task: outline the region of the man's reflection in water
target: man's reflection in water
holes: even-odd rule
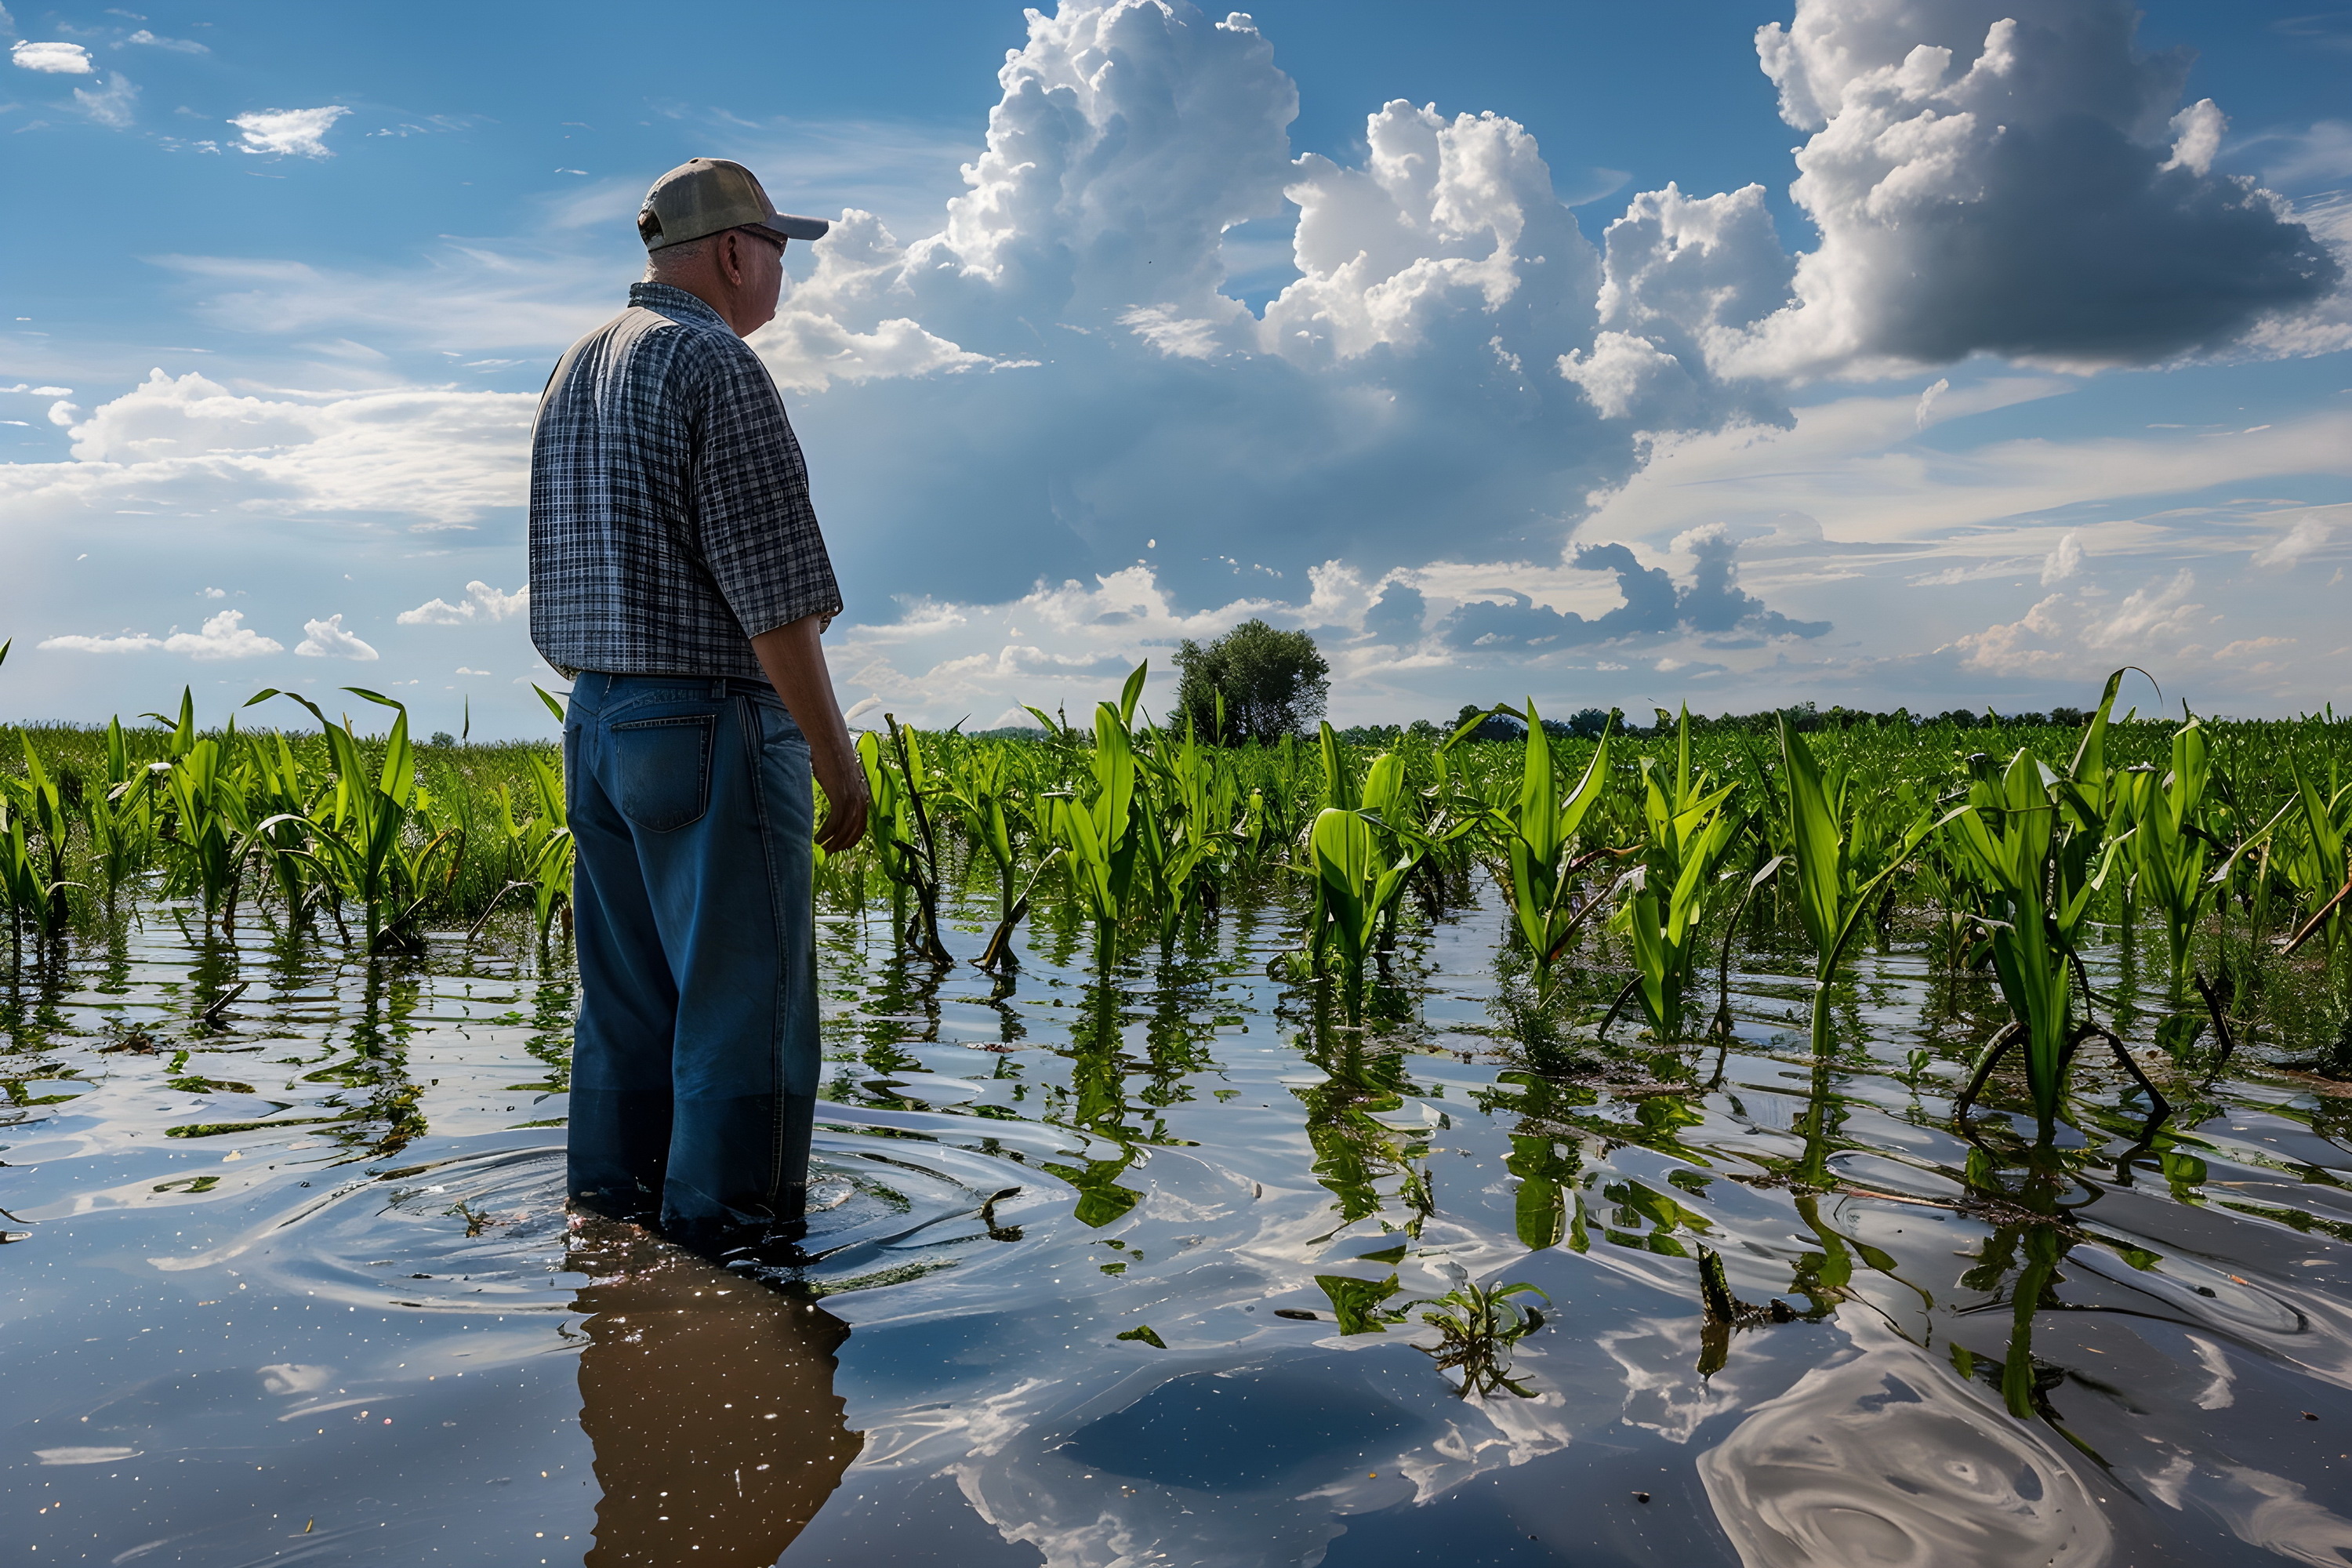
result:
[[[581,1356],[582,1425],[593,1444],[595,1474],[604,1490],[588,1568],[641,1565],[770,1568],[827,1500],[863,1442],[845,1426],[843,1402],[834,1395],[835,1352],[849,1331],[834,1316],[656,1240],[634,1226],[596,1219],[575,1227],[568,1267],[597,1279],[576,1297],[589,1341]]]

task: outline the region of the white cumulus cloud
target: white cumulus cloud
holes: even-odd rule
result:
[[[142,383],[83,416],[75,405],[61,403],[50,416],[72,426],[69,462],[0,464],[0,504],[24,520],[98,506],[110,510],[168,499],[184,509],[208,504],[260,514],[387,512],[409,517],[420,528],[466,527],[489,508],[520,504],[526,484],[532,395],[427,387],[268,397],[236,394],[195,373],[174,377],[158,368]]]
[[[1700,428],[1734,419],[1784,423],[1776,387],[1714,374],[1743,344],[1750,325],[1786,303],[1792,267],[1780,247],[1760,184],[1707,197],[1688,197],[1671,183],[1662,190],[1638,195],[1605,232],[1603,277],[1597,301],[1601,330],[1591,357],[1563,356],[1559,374],[1580,385],[1606,417],[1633,419],[1652,428]]]
[[[1595,409],[1606,419],[1625,419],[1642,416],[1647,425],[1677,423],[1677,413],[1667,411],[1687,402],[1695,383],[1677,356],[1667,353],[1647,338],[1612,331],[1600,331],[1590,353],[1570,349],[1557,361],[1560,375],[1580,386]]]
[[[82,46],[71,43],[22,40],[14,44],[11,52],[12,62],[19,68],[38,72],[62,74],[90,74],[95,70],[89,51]]]
[[[342,658],[363,662],[378,660],[380,655],[375,648],[344,627],[342,615],[338,613],[323,619],[312,619],[304,623],[305,638],[293,649],[298,656]]]
[[[2312,303],[2336,281],[2336,263],[2267,193],[2209,174],[2221,116],[2210,101],[2173,115],[2188,61],[2183,54],[2142,55],[2134,44],[2135,13],[2118,0],[2066,0],[2021,14],[1977,0],[1920,5],[1892,0],[1801,0],[1791,28],[1759,34],[1759,54],[1782,87],[1785,117],[1816,133],[1801,153],[1794,195],[1824,232],[1821,248],[1799,261],[1799,303],[1767,335],[1768,355],[1794,369],[1822,358],[1878,355],[1933,363],[1983,350],[2085,363],[2132,363],[2226,343],[2266,313]],[[1912,24],[1874,51],[1885,21]]]
[[[527,613],[529,605],[529,584],[508,595],[484,582],[477,580],[467,583],[464,600],[455,605],[438,596],[411,610],[401,612],[396,618],[400,625],[453,625],[507,621]]]
[[[2202,605],[2189,599],[2196,587],[2195,574],[2185,567],[2168,577],[2149,580],[2112,605],[2088,595],[2053,594],[2037,601],[2019,619],[1961,637],[1953,643],[1969,668],[2003,675],[2063,675],[2088,680],[2099,665],[2128,660],[2176,668],[2185,663],[2210,661],[2210,651],[2189,641],[2204,621]]]
[[[1372,574],[1427,560],[1433,529],[1461,549],[1510,557],[1555,552],[1587,493],[1622,482],[1640,460],[1631,419],[1612,425],[1557,366],[1564,354],[1593,355],[1600,258],[1561,202],[1533,136],[1507,116],[1391,101],[1367,115],[1359,161],[1296,153],[1287,136],[1298,92],[1246,14],[1213,20],[1192,5],[1067,0],[1054,14],[1030,13],[1026,44],[1005,59],[983,149],[932,232],[904,242],[868,213],[845,213],[756,344],[785,387],[810,392],[793,409],[813,452],[846,478],[827,519],[844,568],[906,593],[1001,604],[1025,593],[1038,574],[1108,575],[1153,552],[1158,580],[1189,604],[1223,602],[1238,562],[1294,576],[1336,557]],[[1228,230],[1291,215],[1293,278],[1258,314],[1226,291]],[[924,431],[917,461],[889,431]]]
[[[40,649],[72,651],[103,654],[138,652],[161,649],[162,640],[144,634],[123,633],[110,636],[61,635],[44,639],[37,645]]]
[[[206,619],[199,633],[174,633],[163,640],[163,651],[185,654],[200,660],[239,659],[283,652],[281,643],[242,626],[243,613],[229,609]]]
[[[1593,253],[1558,199],[1535,141],[1518,123],[1495,113],[1445,115],[1399,99],[1368,118],[1366,163],[1351,170],[1317,153],[1302,156],[1282,194],[1300,208],[1293,260],[1302,274],[1268,306],[1256,335],[1263,349],[1307,366],[1360,358],[1380,348],[1417,351],[1465,334],[1483,349],[1497,325],[1506,348],[1543,363],[1591,336],[1597,270]]]
[[[201,660],[239,659],[283,652],[283,644],[242,626],[243,612],[227,609],[208,618],[198,632],[174,632],[163,638],[135,633],[104,636],[65,635],[46,638],[37,645],[40,648],[105,654],[157,650],[184,655]]]
[[[237,128],[242,135],[241,151],[259,154],[297,155],[319,158],[331,156],[331,151],[324,142],[325,134],[338,120],[351,112],[345,106],[328,105],[306,109],[249,111],[231,118],[227,122]]]
[[[2075,367],[2150,363],[2244,344],[2309,352],[2279,340],[2284,327],[2336,295],[2346,275],[2338,247],[2254,181],[2212,172],[2226,119],[2211,100],[2180,107],[2187,52],[2145,53],[2136,42],[2137,15],[2126,0],[2053,0],[2021,11],[2004,0],[1798,0],[1792,21],[1761,28],[1757,49],[1789,123],[1810,132],[1790,194],[1821,233],[1817,248],[1795,258],[1790,301],[1738,337],[1712,344],[1716,372],[1776,378],[1897,371],[1984,352]],[[1751,265],[1753,287],[1767,287],[1783,273],[1761,255]]]

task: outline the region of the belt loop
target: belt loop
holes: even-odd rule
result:
[[[709,695],[712,700],[722,700],[730,694],[729,679],[722,678],[713,678]]]

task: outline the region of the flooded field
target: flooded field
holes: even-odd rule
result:
[[[2162,1124],[2108,1059],[2086,1051],[2055,1146],[2037,1152],[2021,1083],[1999,1079],[1962,1136],[1950,1098],[2003,1013],[1987,979],[1940,974],[1915,943],[1858,953],[1837,995],[1833,1056],[1809,1048],[1810,956],[1748,951],[1730,971],[1732,1037],[1658,1052],[1621,1018],[1608,1046],[1524,1026],[1500,901],[1466,883],[1458,910],[1413,924],[1358,1028],[1318,989],[1267,978],[1303,914],[1276,888],[1096,978],[1077,927],[1028,931],[1012,978],[899,958],[884,912],[826,920],[828,1068],[810,1266],[773,1285],[725,1273],[621,1226],[574,1227],[561,1208],[571,973],[522,930],[433,933],[421,958],[375,960],[248,920],[232,946],[171,903],[147,903],[110,935],[26,946],[2,989],[0,1468],[18,1561],[112,1563],[1315,1564],[2131,1564],[2352,1561],[2352,1152],[2332,1063],[2346,1015],[2340,963],[2267,965],[2232,1004],[2248,1037],[2214,1080],[2152,1048],[2167,1013],[2130,938],[2110,931],[2090,973],[2175,1111]],[[1481,1338],[1464,1283],[1528,1283],[1539,1327]],[[986,900],[950,911],[950,945],[971,956],[995,916]]]

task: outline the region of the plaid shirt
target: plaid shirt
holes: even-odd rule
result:
[[[772,381],[756,355],[705,301],[672,285],[635,283],[628,310],[567,352],[544,390],[534,428],[530,506],[530,629],[535,647],[560,671],[765,678],[747,639],[811,614],[836,615],[842,603],[809,495],[804,461]]]

